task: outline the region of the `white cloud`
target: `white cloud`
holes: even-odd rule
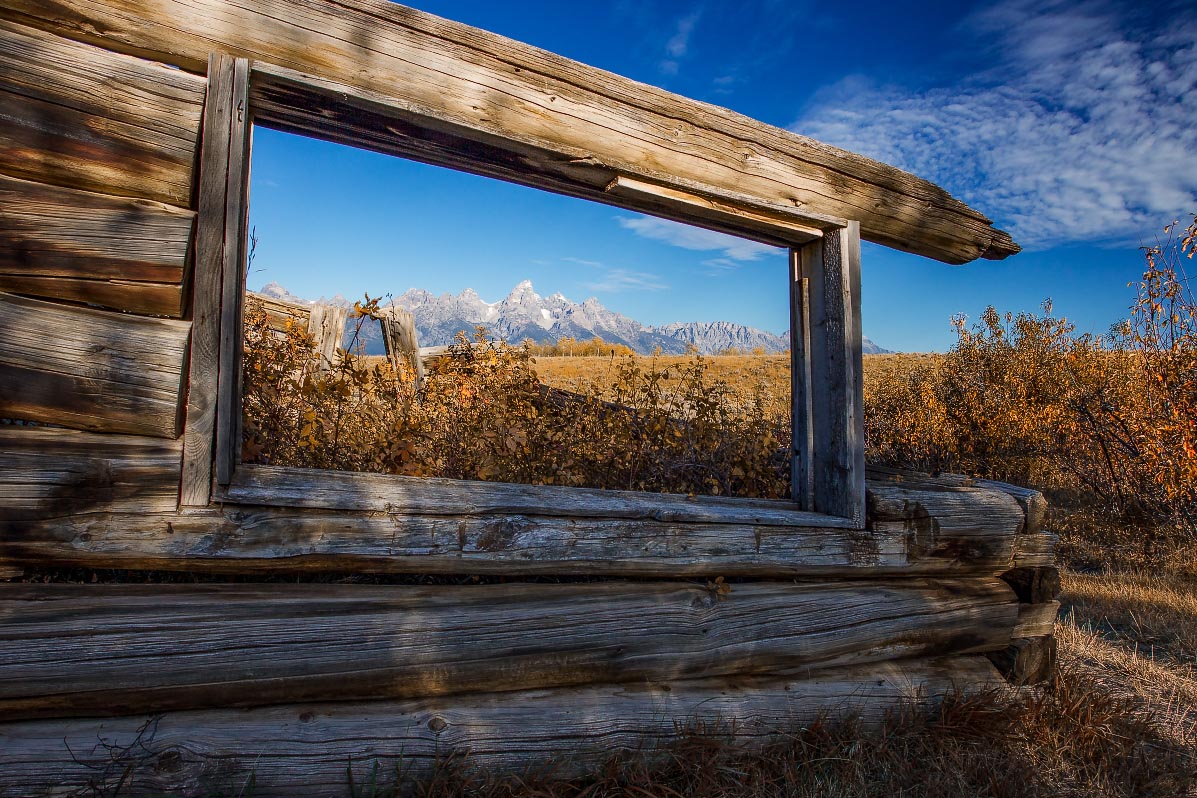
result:
[[[608,270],[600,281],[585,283],[584,286],[589,290],[600,292],[647,291],[665,290],[669,287],[658,275],[618,268]]]
[[[676,59],[684,57],[687,53],[689,48],[689,41],[695,27],[701,16],[701,10],[697,10],[677,20],[675,31],[673,35],[666,44],[666,52],[672,58]]]
[[[981,47],[992,41],[998,65],[957,85],[919,91],[849,78],[821,92],[792,130],[891,163],[941,184],[1007,228],[1028,249],[1075,241],[1132,242],[1197,205],[1197,22],[1182,14],[1157,13],[1146,28],[1130,12],[1102,0],[1075,2],[1006,0],[969,19],[961,32]]]
[[[690,46],[690,38],[702,14],[702,10],[698,9],[680,18],[676,21],[673,34],[665,45],[666,58],[659,63],[659,69],[662,74],[669,76],[674,76],[678,74],[680,67],[680,62],[688,53]]]
[[[736,261],[752,261],[777,252],[777,248],[725,234],[654,217],[639,216],[635,217],[616,217],[620,225],[642,237],[663,242],[685,249],[699,251],[721,251],[724,257]]]

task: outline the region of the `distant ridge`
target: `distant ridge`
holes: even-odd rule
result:
[[[536,293],[530,280],[523,280],[502,301],[487,303],[470,287],[456,295],[448,293],[436,295],[421,289],[411,289],[393,299],[393,304],[413,313],[421,346],[450,345],[461,330],[472,336],[476,326],[482,325],[494,337],[514,342],[530,339],[538,343],[552,343],[563,337],[588,340],[597,336],[612,344],[623,344],[641,354],[648,354],[659,348],[664,354],[683,354],[690,345],[706,355],[734,348],[748,353],[759,348],[770,354],[783,352],[789,349],[788,331],[780,335],[727,321],[674,323],[658,326],[649,326],[606,308],[594,297],[577,304],[558,293],[545,298]],[[313,301],[297,297],[276,281],[263,286],[259,292],[282,300],[307,304]],[[372,329],[363,333],[367,354],[383,354],[380,332]],[[865,354],[881,354],[889,352],[864,338]],[[352,302],[339,295],[331,299],[319,298],[322,303],[352,306]]]

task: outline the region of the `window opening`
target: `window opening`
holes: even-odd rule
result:
[[[767,498],[789,498],[791,417],[786,250],[629,211],[257,126],[254,132],[242,381],[241,460],[250,463],[461,479]]]

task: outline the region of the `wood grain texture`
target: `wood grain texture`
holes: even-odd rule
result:
[[[1018,687],[1043,683],[1052,677],[1057,659],[1058,645],[1054,636],[1041,636],[1037,637],[1021,637],[1014,639],[1009,647],[997,652],[991,652],[985,655],[1009,683]]]
[[[860,317],[860,266],[859,227],[852,221],[846,228],[827,231],[823,238],[805,246],[796,261],[806,282],[807,318],[804,326],[809,340],[806,370],[809,374],[808,392],[811,397],[810,454],[811,507],[815,511],[845,518],[862,527],[865,522],[865,476],[863,419],[862,340]]]
[[[550,486],[416,477],[242,464],[221,500],[237,504],[441,515],[509,513],[571,517],[601,517],[679,521],[763,524],[841,528],[849,525],[842,519],[797,510],[791,502]]]
[[[511,584],[425,587],[303,584],[227,585],[0,585],[0,718],[69,717],[317,701],[415,697],[591,684],[756,674],[1005,649],[1018,619],[1018,605],[1008,587],[995,577],[962,580],[905,580],[798,584],[735,584],[729,593],[682,583]]]
[[[1018,568],[1043,567],[1054,567],[1057,563],[1055,551],[1059,536],[1052,532],[1044,531],[1036,534],[1027,534],[1019,535],[1015,542],[1015,550],[1012,566]]]
[[[1062,582],[1059,569],[1053,566],[1016,568],[1001,574],[1001,578],[1012,587],[1021,602],[1028,604],[1039,604],[1055,600],[1062,592]]]
[[[230,103],[228,161],[226,180],[223,256],[219,326],[220,338],[216,417],[215,483],[227,486],[241,453],[242,395],[242,356],[244,340],[244,299],[247,263],[248,197],[250,172],[251,118],[248,95],[249,67],[246,58],[234,59]]]
[[[998,481],[970,477],[966,475],[941,473],[932,475],[928,473],[869,464],[866,468],[866,474],[869,479],[878,482],[888,481],[917,485],[923,484],[931,486],[950,487],[971,487],[987,489],[1007,494],[1016,500],[1023,510],[1025,517],[1024,527],[1022,533],[1034,536],[1042,532],[1042,524],[1047,508],[1047,502],[1042,493],[1036,490]]]
[[[955,560],[964,563],[978,561],[1007,563],[1010,569],[1018,564],[1016,545],[1027,536],[1020,534],[1025,522],[1025,514],[1016,500],[1005,492],[972,486],[957,486],[930,481],[925,482],[869,480],[866,496],[867,529],[875,533],[906,534],[909,560],[914,563],[926,558],[939,562]],[[993,534],[998,529],[1005,531],[1000,535]]]
[[[0,426],[0,531],[0,562],[5,560],[4,548],[36,528],[38,519],[63,516],[75,513],[122,512],[138,515],[171,511],[176,505],[179,474],[180,447],[176,441],[119,435],[104,435],[49,428]]]
[[[747,198],[714,197],[704,196],[668,185],[617,175],[605,188],[607,194],[637,209],[667,218],[677,219],[720,232],[724,232],[779,247],[789,247],[819,238],[827,228],[841,226],[842,222],[829,218],[806,218],[790,207],[755,203]]]
[[[810,267],[809,260],[815,253],[815,246],[794,249],[789,250],[790,284],[789,300],[790,306],[791,431],[790,466],[791,497],[802,510],[813,511],[814,476],[813,471],[813,454],[814,410],[811,383],[811,316],[810,281],[806,274]]]
[[[546,150],[573,150],[580,161],[598,162],[621,174],[645,178],[672,175],[701,184],[728,187],[769,202],[860,221],[867,239],[955,263],[982,257],[1001,258],[1018,251],[1009,236],[992,228],[988,220],[934,185],[893,168],[735,114],[631,81],[501,37],[379,0],[271,0],[245,5],[211,0],[118,0],[99,4],[84,0],[11,0],[2,12],[72,36],[201,71],[213,48],[310,74],[409,104],[423,116],[453,124],[483,143],[513,140],[542,144]]]
[[[183,364],[191,325],[187,322],[126,315],[0,294],[0,416],[103,432],[118,432],[173,438],[177,434]]]
[[[1059,601],[1050,601],[1036,604],[1020,604],[1018,622],[1012,635],[1015,638],[1048,636],[1053,634],[1057,616],[1061,605]]]
[[[1010,569],[1022,516],[1015,502],[1003,494],[976,488],[935,489],[881,483],[870,494],[877,511],[868,530],[845,529],[839,520],[794,510],[786,503],[725,500],[441,480],[426,484],[393,478],[330,472],[328,481],[310,472],[242,466],[242,477],[261,477],[254,489],[240,492],[244,505],[226,499],[223,509],[163,514],[82,513],[45,519],[0,543],[3,556],[31,565],[266,573],[297,571],[538,575],[820,577],[961,574],[1004,574]],[[341,505],[326,510],[261,506],[269,501]]]
[[[177,318],[182,315],[183,294],[181,285],[110,280],[97,280],[0,274],[0,292],[29,296],[64,300],[133,313]]]
[[[423,383],[424,371],[414,316],[409,311],[393,306],[387,308],[381,321],[382,335],[386,354],[398,374],[403,373],[401,368],[407,368],[413,376],[417,387]]]
[[[971,532],[955,547],[940,537],[941,557],[921,549],[909,556],[910,536],[902,529],[879,532],[829,528],[605,518],[558,518],[520,514],[443,516],[227,506],[219,510],[173,514],[78,513],[44,520],[0,541],[0,556],[32,566],[114,568],[253,574],[305,572],[696,577],[845,577],[974,574],[997,574],[1008,568],[1009,531],[991,530],[996,540],[983,549]],[[995,554],[964,559],[957,554],[965,547]]]
[[[204,85],[202,78],[157,64],[58,37],[30,27],[0,21],[0,105],[5,109],[4,125],[0,126],[0,172],[41,182],[98,192],[158,201],[181,207],[189,207]]]
[[[247,710],[212,710],[101,719],[32,721],[0,724],[0,797],[23,798],[35,794],[50,780],[62,790],[117,783],[124,775],[133,794],[210,795],[214,785],[236,795],[253,774],[253,796],[288,798],[298,795],[342,798],[347,792],[347,769],[359,784],[366,784],[376,763],[387,777],[400,765],[407,776],[420,777],[452,755],[468,754],[473,764],[489,773],[515,773],[556,760],[565,775],[579,775],[616,753],[649,750],[702,727],[723,735],[732,729],[742,743],[764,743],[822,715],[857,715],[867,724],[880,722],[885,712],[905,702],[933,703],[949,692],[991,689],[1003,682],[985,657],[957,657],[944,660],[911,660],[808,673],[788,678],[743,678],[715,681],[675,681],[486,694],[406,701],[295,705]]]
[[[0,274],[102,278],[163,283],[181,283],[191,240],[195,212],[156,202],[64,188],[0,175]]]
[[[209,64],[201,146],[198,198],[199,218],[196,237],[191,316],[193,323],[190,351],[180,504],[186,506],[207,506],[212,490],[219,371],[220,321],[225,235],[225,210],[227,193],[232,106],[233,59],[213,52]]]

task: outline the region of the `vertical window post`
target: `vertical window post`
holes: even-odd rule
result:
[[[792,495],[803,509],[849,519],[859,527],[864,527],[864,464],[862,342],[860,315],[860,250],[859,223],[850,221],[846,226],[826,231],[823,237],[791,250],[791,327],[793,439],[791,450]]]

